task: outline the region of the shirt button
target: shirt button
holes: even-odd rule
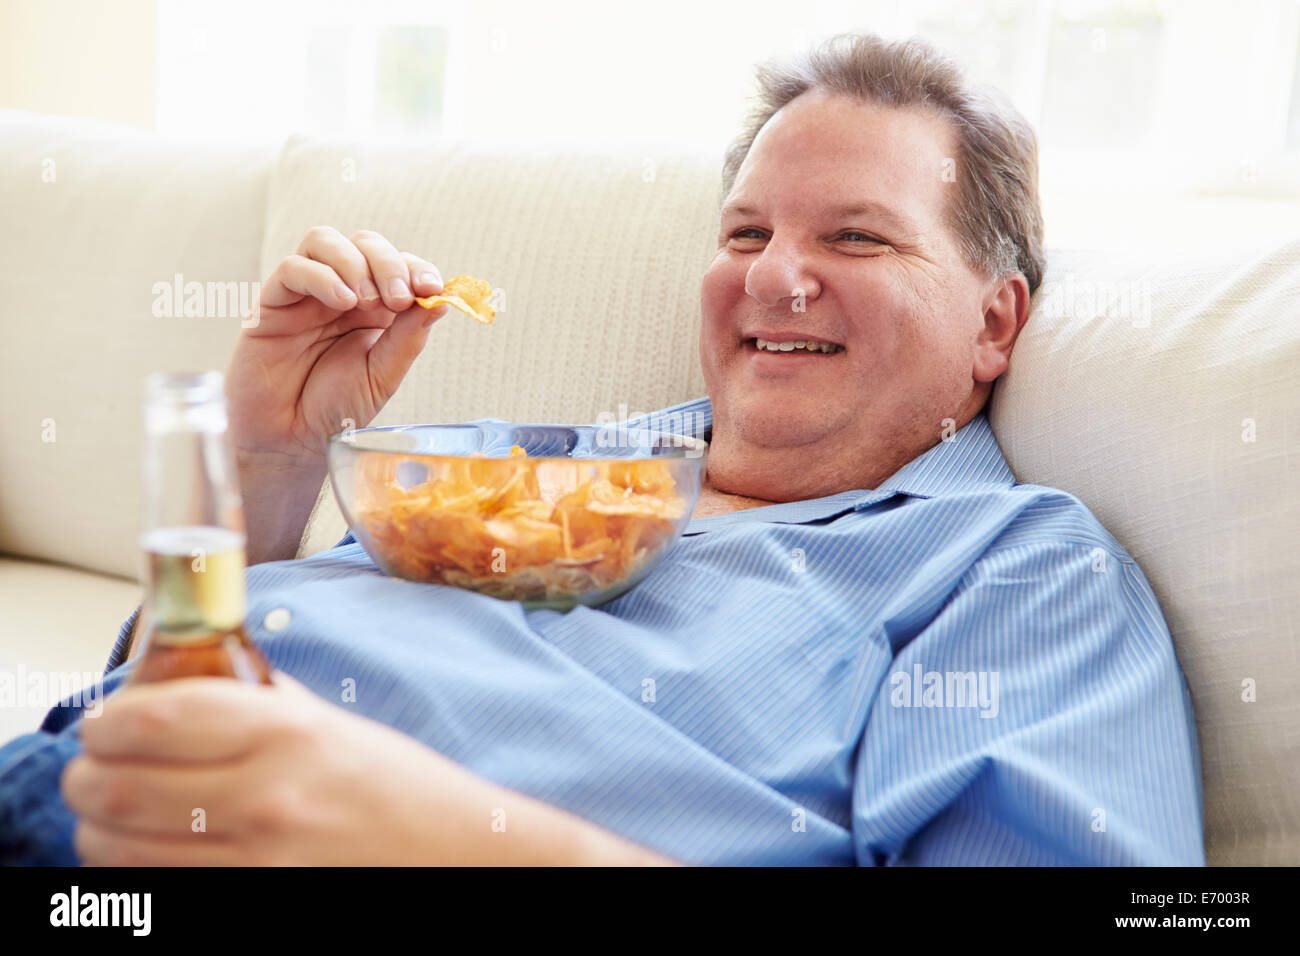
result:
[[[275,632],[285,629],[290,624],[291,616],[289,610],[283,607],[277,607],[268,612],[264,618],[262,624],[263,628],[268,631]]]

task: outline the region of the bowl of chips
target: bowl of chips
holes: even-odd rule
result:
[[[693,514],[704,474],[707,445],[702,439],[621,424],[597,425],[515,424],[494,419],[457,425],[414,425],[353,429],[330,437],[329,470],[335,497],[359,544],[384,573],[409,580],[465,588],[534,608],[566,610],[580,604],[594,606],[617,597],[640,582],[664,556]]]

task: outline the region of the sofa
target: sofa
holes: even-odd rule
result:
[[[489,278],[505,295],[494,327],[450,317],[434,326],[424,353],[374,424],[462,421],[479,417],[577,423],[651,410],[705,394],[696,351],[699,280],[714,251],[720,156],[666,141],[587,145],[412,141],[375,144],[296,137],[274,144],[187,142],[94,122],[0,110],[0,323],[4,336],[0,429],[0,672],[94,676],[101,671],[121,623],[141,599],[138,538],[143,381],[151,370],[224,369],[241,327],[236,305],[315,224],[373,229],[438,264],[444,276],[469,273]],[[1047,246],[1048,274],[988,413],[1018,480],[1061,488],[1082,499],[1141,565],[1162,604],[1196,708],[1202,758],[1207,859],[1211,865],[1300,864],[1300,225],[1293,242],[1225,246],[1211,254],[1120,254],[1103,249]],[[331,547],[347,530],[326,481],[301,542],[299,558]],[[0,742],[37,727],[45,704],[33,693],[0,709]]]

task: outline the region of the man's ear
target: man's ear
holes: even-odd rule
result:
[[[1018,272],[995,281],[986,294],[983,304],[984,324],[975,342],[973,377],[976,382],[991,383],[1006,371],[1015,342],[1029,315],[1030,295],[1027,282],[1023,274]]]

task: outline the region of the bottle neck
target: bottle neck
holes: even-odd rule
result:
[[[232,454],[227,443],[225,402],[218,383],[193,379],[153,381],[146,409],[143,519],[140,543],[144,561],[143,576],[153,641],[189,642],[240,628],[245,615],[245,537],[242,508]]]

